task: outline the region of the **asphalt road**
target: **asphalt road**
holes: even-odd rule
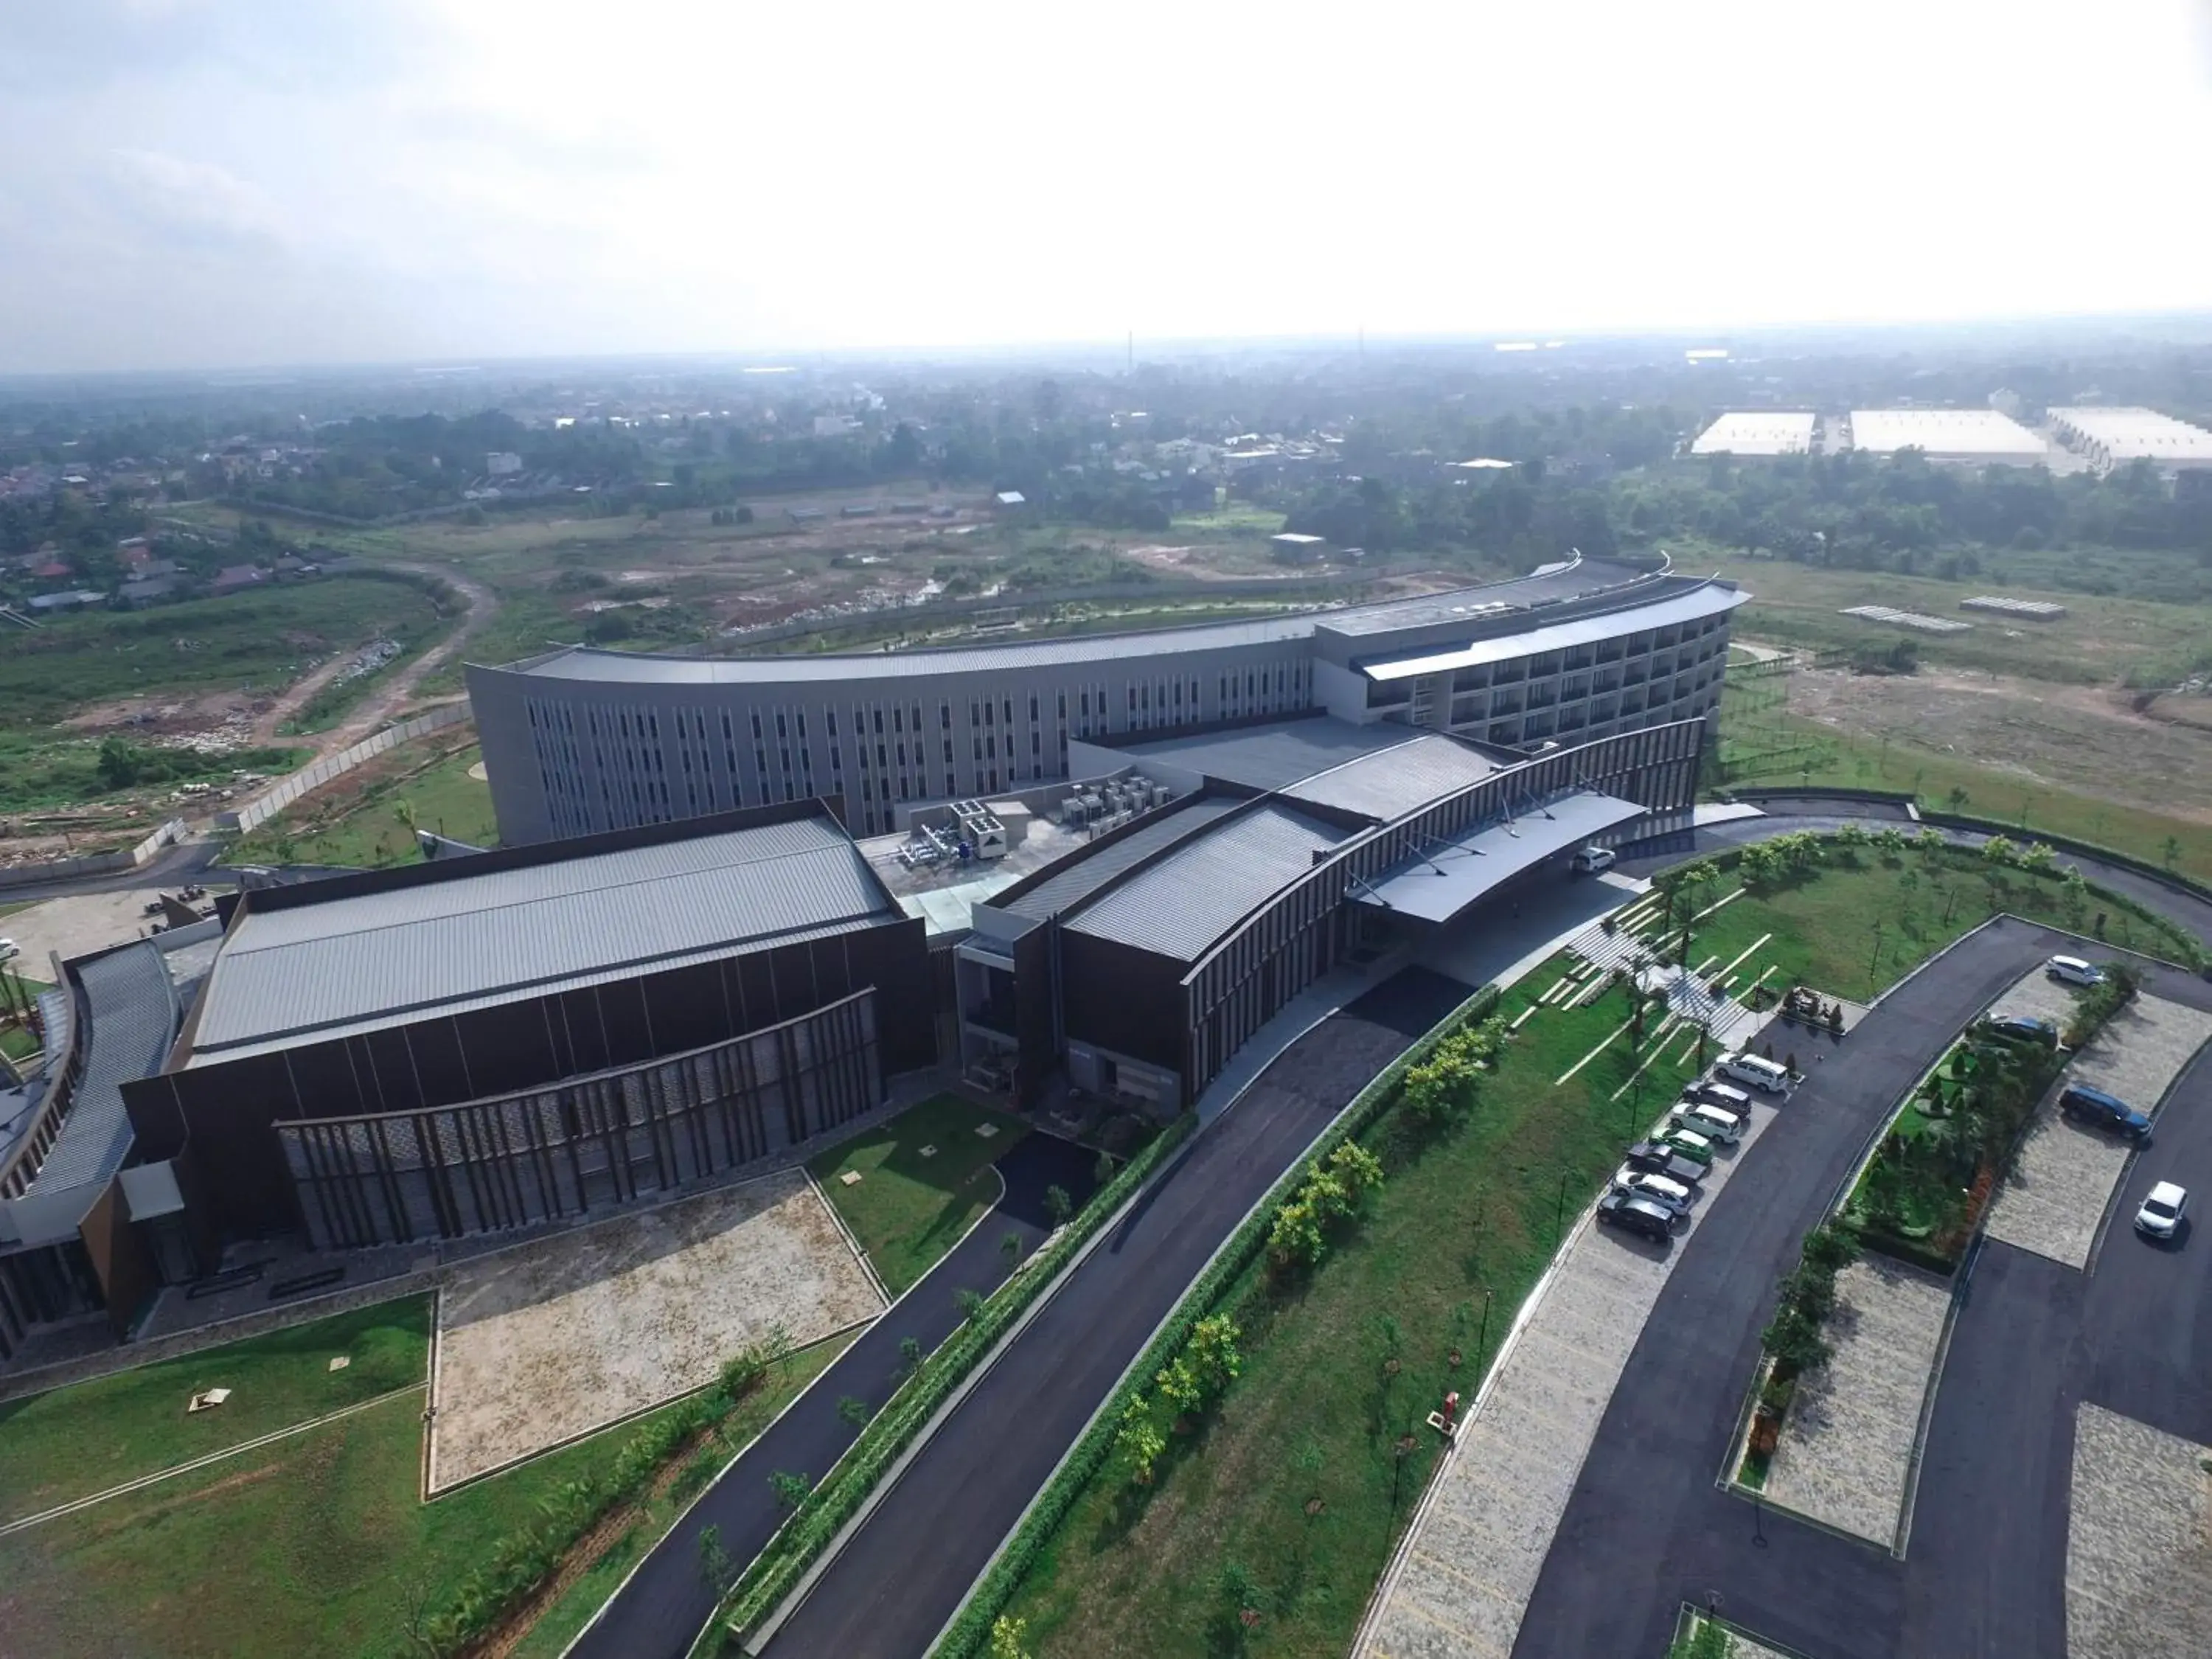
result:
[[[1802,1089],[1753,1152],[1758,1167],[1724,1189],[1670,1278],[1614,1394],[1519,1632],[1516,1657],[1664,1652],[1680,1604],[1717,1598],[1724,1616],[1816,1659],[1887,1659],[1895,1655],[2063,1655],[2065,1553],[2075,1407],[2085,1399],[2177,1434],[2212,1442],[2212,1243],[2154,1248],[2133,1236],[2126,1218],[2153,1180],[2172,1179],[2212,1199],[2212,1061],[2200,1057],[2171,1092],[2152,1144],[2123,1178],[2109,1231],[2087,1275],[2002,1243],[1985,1243],[1972,1262],[1929,1428],[1906,1559],[1759,1509],[1717,1488],[1778,1276],[1832,1196],[1868,1135],[1957,1028],[2058,941],[2041,928],[2002,922],[1963,945],[1875,1012]],[[1801,817],[1719,825],[1623,860],[1637,874],[1723,846],[1841,820],[1834,801],[1807,801]],[[2083,872],[2212,938],[2212,906],[2140,875],[2082,857]],[[2212,987],[2181,973],[2160,973],[2152,988],[2200,1007],[2212,1006]]]
[[[1307,1033],[1266,1069],[1234,1107],[1180,1152],[1143,1205],[1078,1267],[928,1443],[764,1650],[777,1659],[913,1659],[924,1653],[1057,1463],[1184,1291],[1255,1202],[1375,1074],[1468,994],[1468,987],[1424,969],[1406,969]]]
[[[956,1292],[963,1287],[988,1292],[1008,1275],[1000,1243],[1009,1231],[1019,1231],[1032,1249],[1051,1228],[1043,1198],[1048,1187],[1058,1183],[1080,1201],[1092,1190],[1095,1154],[1070,1142],[1034,1133],[1017,1142],[996,1162],[1006,1190],[994,1211],[838,1358],[792,1407],[708,1488],[608,1603],[570,1650],[579,1659],[647,1659],[653,1655],[681,1659],[713,1613],[716,1599],[698,1572],[698,1536],[708,1526],[718,1527],[724,1548],[738,1563],[750,1562],[767,1543],[784,1516],[769,1482],[777,1471],[824,1475],[860,1431],[836,1413],[841,1398],[854,1395],[879,1408],[899,1382],[901,1340],[911,1334],[932,1351],[961,1322]]]

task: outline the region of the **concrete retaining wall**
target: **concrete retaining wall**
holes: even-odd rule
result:
[[[168,820],[136,847],[126,851],[33,864],[0,869],[0,889],[81,878],[141,867],[163,848],[183,838],[187,826],[181,818]]]
[[[248,832],[307,793],[403,742],[470,720],[472,710],[465,699],[433,709],[408,721],[387,728],[337,754],[330,756],[289,776],[235,812],[217,813],[215,820],[219,829]]]

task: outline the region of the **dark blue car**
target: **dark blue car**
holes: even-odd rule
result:
[[[2061,1109],[2069,1119],[2127,1136],[2139,1142],[2148,1139],[2152,1127],[2149,1118],[2112,1095],[2087,1085],[2069,1085],[2061,1096]]]

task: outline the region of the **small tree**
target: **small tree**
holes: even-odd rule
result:
[[[1210,1396],[1218,1397],[1241,1372],[1241,1354],[1237,1346],[1242,1335],[1241,1329],[1228,1314],[1215,1314],[1199,1320],[1194,1328],[1185,1352],[1200,1384]]]
[[[1096,1187],[1103,1188],[1111,1181],[1115,1172],[1115,1164],[1111,1152],[1101,1150],[1094,1165],[1094,1181]]]
[[[1017,1230],[1008,1230],[1002,1237],[1000,1245],[1000,1253],[1006,1261],[1010,1268],[1019,1262],[1024,1249],[1024,1238]]]
[[[1178,1416],[1195,1414],[1206,1404],[1206,1395],[1198,1376],[1187,1358],[1179,1356],[1158,1373],[1155,1381],[1160,1397]]]
[[[726,1593],[737,1577],[737,1565],[723,1542],[719,1526],[710,1525],[702,1529],[697,1539],[697,1568],[702,1585],[717,1599]]]
[[[979,1316],[985,1304],[985,1297],[973,1288],[961,1287],[955,1291],[955,1299],[963,1322],[972,1322]]]
[[[849,1395],[840,1398],[836,1411],[841,1419],[854,1427],[865,1426],[873,1414],[872,1409],[865,1399]]]
[[[769,1475],[769,1483],[778,1505],[787,1510],[795,1510],[813,1491],[812,1479],[809,1474],[779,1471]]]
[[[1138,1485],[1149,1485],[1153,1480],[1157,1461],[1166,1450],[1166,1439],[1152,1421],[1148,1401],[1138,1395],[1124,1408],[1116,1434],[1115,1447],[1129,1469],[1132,1480]]]
[[[1073,1207],[1071,1196],[1065,1188],[1058,1184],[1048,1185],[1044,1196],[1044,1205],[1049,1218],[1055,1227],[1066,1225],[1072,1217]]]
[[[1011,1615],[1002,1614],[994,1621],[990,1634],[989,1659],[1031,1659],[1026,1645],[1026,1622]]]
[[[901,1339],[898,1347],[902,1370],[909,1376],[919,1369],[923,1357],[921,1346],[919,1338],[909,1334]]]

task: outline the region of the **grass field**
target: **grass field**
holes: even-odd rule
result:
[[[2154,811],[2012,770],[2002,770],[1921,744],[1838,732],[1835,728],[1777,711],[1757,715],[1755,732],[1724,709],[1723,757],[1729,761],[1726,787],[1733,790],[1809,785],[1911,793],[1924,808],[1960,811],[2011,825],[2017,836],[2059,835],[2106,847],[2202,880],[2212,880],[2212,823]]]
[[[1735,898],[1694,928],[1692,957],[1729,962],[1765,936],[1771,936],[1760,957],[1779,964],[1773,984],[1808,984],[1832,996],[1864,1002],[1919,961],[1997,913],[2008,913],[2061,927],[2084,927],[2100,910],[2106,915],[2106,935],[2112,944],[2161,955],[2172,955],[2177,934],[2167,924],[2119,901],[2092,896],[2078,921],[2066,903],[2061,877],[1993,866],[1978,854],[1948,851],[1929,856],[1913,850],[1885,860],[1875,848],[1848,849],[1829,845],[1821,871],[1769,892]],[[1740,884],[1728,873],[1721,893]]]
[[[609,1469],[641,1419],[425,1504],[419,1500],[422,1395],[412,1391],[337,1423],[45,1525],[11,1539],[0,1555],[0,1603],[8,1608],[5,1650],[27,1654],[124,1653],[182,1659],[275,1659],[307,1654],[381,1659],[416,1650],[408,1634],[412,1614],[441,1607],[502,1536],[532,1522],[545,1497],[563,1481]],[[836,1352],[828,1344],[792,1358],[742,1405],[725,1434],[731,1450],[753,1436]],[[602,1566],[552,1606],[554,1615],[579,1628],[618,1571]]]
[[[1398,1470],[1390,1447],[1449,1388],[1471,1396],[1485,1364],[1571,1224],[1631,1140],[1686,1076],[1672,1038],[1637,1091],[1614,1100],[1637,1064],[1625,1037],[1610,1043],[1562,1087],[1553,1082],[1627,1021],[1626,994],[1616,989],[1581,1009],[1540,1009],[1522,1027],[1471,1114],[1426,1146],[1407,1139],[1394,1111],[1364,1137],[1389,1172],[1367,1218],[1302,1290],[1270,1291],[1263,1264],[1249,1270],[1223,1298],[1244,1329],[1245,1368],[1216,1419],[1193,1436],[1176,1439],[1152,1488],[1137,1488],[1112,1464],[1083,1495],[1012,1607],[1041,1655],[1340,1654],[1432,1467],[1434,1440],[1425,1431]],[[1559,957],[1507,994],[1499,1012],[1510,1021],[1559,979],[1568,959]],[[1235,1619],[1238,1600],[1262,1610],[1261,1625],[1248,1633]]]
[[[275,692],[305,673],[314,661],[386,632],[421,634],[439,625],[429,598],[414,588],[386,581],[331,580],[129,612],[92,611],[56,620],[34,633],[12,629],[0,638],[0,726],[47,728],[79,708],[123,697],[219,691]]]
[[[425,1379],[430,1301],[414,1297],[367,1307],[249,1340],[0,1405],[0,1519],[17,1518]],[[217,1409],[187,1416],[185,1407],[191,1394],[215,1386],[232,1389],[231,1399]],[[327,1362],[339,1354],[349,1357],[347,1368],[331,1372]]]
[[[1024,1121],[948,1094],[926,1099],[878,1127],[817,1156],[807,1167],[852,1233],[894,1297],[923,1276],[998,1199],[1000,1183],[989,1166],[1028,1129]],[[839,1178],[847,1172],[859,1172],[861,1181],[848,1185]],[[986,1138],[976,1132],[994,1125],[999,1133]]]
[[[237,842],[227,855],[233,864],[307,864],[370,867],[421,862],[419,847],[401,814],[402,802],[412,809],[416,825],[480,847],[496,843],[497,828],[488,782],[467,775],[482,757],[476,744],[465,744],[410,777],[398,775],[452,741],[456,727],[436,734],[422,745],[404,745],[307,797]]]

